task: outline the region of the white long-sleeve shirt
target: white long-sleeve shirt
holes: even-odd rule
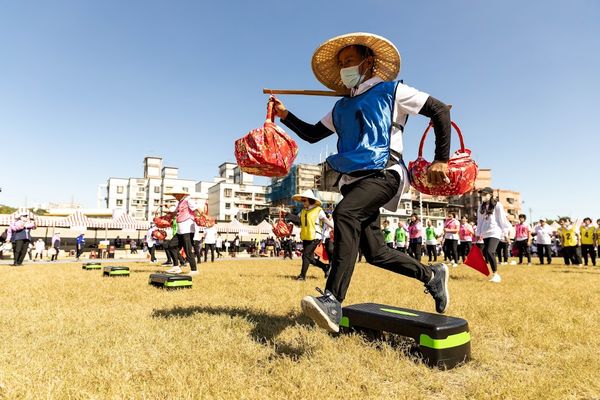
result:
[[[539,224],[535,226],[533,231],[535,235],[536,239],[536,244],[543,245],[549,245],[552,243],[551,236],[553,232],[553,228],[547,224],[543,226]]]
[[[507,219],[504,209],[501,203],[497,202],[492,214],[481,214],[481,208],[478,209],[477,214],[477,221],[476,236],[484,238],[494,238],[501,239],[509,234],[511,225]]]

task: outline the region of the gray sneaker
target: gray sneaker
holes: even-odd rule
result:
[[[341,303],[327,290],[324,294],[321,289],[316,288],[318,292],[323,295],[318,297],[310,296],[305,296],[301,302],[302,311],[319,326],[331,332],[335,333],[339,332],[339,325],[342,315],[342,310]]]
[[[437,313],[443,313],[447,310],[449,303],[449,295],[447,283],[448,283],[448,268],[445,264],[441,263],[439,264],[431,265],[433,276],[429,282],[425,284],[425,292],[431,294],[434,299]]]

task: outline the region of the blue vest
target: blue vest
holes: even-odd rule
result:
[[[394,106],[395,93],[398,82],[381,82],[360,95],[353,97],[345,97],[339,100],[335,105],[332,113],[334,126],[338,135],[337,149],[338,153],[328,157],[327,161],[334,170],[343,173],[349,173],[364,170],[381,170],[385,168],[390,156],[390,139]]]

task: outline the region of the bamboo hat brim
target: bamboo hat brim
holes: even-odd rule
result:
[[[374,34],[358,32],[341,35],[328,40],[319,46],[314,52],[311,63],[313,72],[318,80],[327,87],[335,91],[347,91],[341,80],[340,73],[340,69],[337,58],[338,53],[344,48],[351,45],[362,45],[371,49],[374,54],[374,74],[385,81],[393,81],[398,75],[400,71],[401,61],[400,54],[394,44],[382,37]]]
[[[319,207],[322,203],[320,199],[316,196],[312,190],[308,189],[303,192],[303,193],[299,194],[295,194],[292,198],[293,201],[297,201],[299,202],[302,198],[306,198],[314,200]]]

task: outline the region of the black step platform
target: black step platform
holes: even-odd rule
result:
[[[344,332],[353,331],[387,332],[415,339],[418,354],[428,366],[449,369],[470,359],[470,336],[468,324],[464,319],[374,303],[365,303],[343,307],[343,315],[340,326]]]
[[[157,287],[161,287],[170,289],[185,288],[192,288],[192,277],[187,275],[172,274],[162,273],[157,273],[155,274],[151,274],[149,278],[149,284]]]
[[[130,272],[129,267],[125,266],[105,266],[103,269],[103,276],[129,276]]]
[[[91,262],[86,262],[82,264],[82,269],[89,270],[93,270],[100,269],[102,268],[101,263],[100,261],[89,261]]]

